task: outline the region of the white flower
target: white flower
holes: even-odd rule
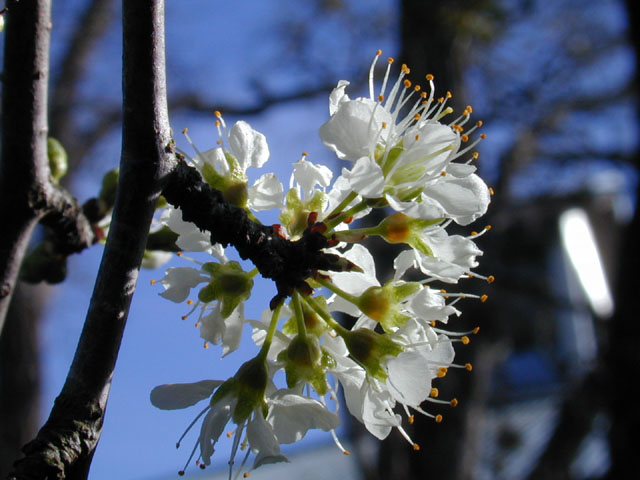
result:
[[[190,267],[172,267],[167,269],[164,276],[160,281],[161,285],[164,287],[164,291],[159,295],[178,304],[186,300],[190,293],[191,288],[208,281],[208,277],[204,275],[201,271]]]
[[[399,76],[387,95],[391,58],[378,96],[374,94],[373,70],[380,53],[379,51],[371,67],[369,82],[370,97],[351,100],[344,91],[349,82],[341,81],[330,96],[330,118],[320,129],[320,136],[327,147],[334,151],[339,158],[356,161],[351,170],[343,170],[343,174],[354,191],[365,198],[385,197],[392,208],[415,218],[429,219],[450,218],[464,226],[485,213],[489,202],[489,188],[473,173],[474,167],[453,162],[474,147],[477,141],[460,151],[460,146],[481,123],[462,135],[463,127],[471,113],[471,107],[467,107],[462,115],[448,125],[440,123],[441,118],[454,110],[445,106],[450,94],[438,100],[434,99],[433,77],[427,76],[431,88],[429,95],[403,77],[409,73],[409,69],[403,65]],[[408,113],[400,115],[406,105]]]

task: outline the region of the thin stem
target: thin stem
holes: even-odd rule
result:
[[[300,299],[300,294],[298,290],[295,290],[292,296],[292,302],[294,309],[294,313],[296,320],[298,335],[304,337],[306,336],[306,326],[304,320],[304,316]]]
[[[341,325],[336,321],[334,320],[332,316],[317,304],[315,298],[311,297],[303,296],[302,299],[308,305],[332,328],[341,336],[349,335],[349,331]]]
[[[352,295],[346,292],[338,287],[330,281],[328,281],[318,276],[314,280],[318,283],[332,291],[334,293],[348,301],[357,305],[358,303],[358,297]]]
[[[271,320],[264,342],[256,358],[264,360],[267,356],[269,350],[276,330],[280,314],[284,301],[280,301],[273,311]]]
[[[350,203],[357,197],[357,193],[352,191],[339,205],[335,207],[332,211],[327,217],[329,220],[325,222],[328,226],[332,221],[332,217],[337,215],[341,213],[346,206]],[[329,230],[333,228],[332,226]],[[334,225],[333,226],[337,225],[337,223]]]

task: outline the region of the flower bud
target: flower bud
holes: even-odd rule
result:
[[[253,279],[249,274],[245,273],[239,263],[235,261],[231,261],[223,264],[212,262],[205,263],[202,267],[203,271],[210,274],[212,278],[211,282],[200,290],[198,296],[199,300],[205,303],[211,302],[215,300],[219,301],[221,305],[221,314],[224,319],[228,318],[238,305],[243,301],[249,298],[253,287]]]
[[[402,346],[392,340],[388,337],[377,333],[370,329],[362,328],[344,333],[343,338],[352,358],[364,367],[369,375],[382,381],[387,378],[387,374],[381,363],[385,357],[394,357],[400,354],[403,350]]]
[[[49,137],[47,140],[47,148],[50,173],[53,180],[56,184],[68,172],[68,156],[63,146],[57,139]]]
[[[326,394],[328,389],[324,369],[322,365],[322,352],[319,345],[317,337],[310,335],[297,335],[290,343],[287,349],[280,354],[278,359],[285,362],[285,369],[287,382],[287,386],[291,388],[295,387],[300,381],[310,383],[320,395]]]

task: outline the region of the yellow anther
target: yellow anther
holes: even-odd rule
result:
[[[480,120],[476,122],[476,126],[479,127],[481,127],[483,124],[484,123]]]
[[[470,113],[474,112],[473,111],[473,109],[471,105],[467,105],[465,110],[466,110]]]
[[[418,113],[416,113],[413,118],[415,119],[413,120],[419,120],[420,118],[420,114]]]
[[[466,363],[465,365],[465,369],[468,371],[472,371],[473,369],[473,367],[471,363]]]
[[[233,436],[233,432],[230,431],[226,433],[226,435],[229,439],[230,438]]]
[[[250,474],[249,472],[245,472],[243,475],[243,478],[247,478],[251,475]]]
[[[182,134],[186,134],[188,132],[188,128],[185,128],[182,130]]]
[[[441,97],[436,100],[440,103],[443,103],[444,101],[444,97]]]
[[[378,49],[376,53],[376,56],[378,56],[382,54],[382,50]]]
[[[495,281],[495,277],[492,275],[491,275],[487,277],[487,282],[489,283],[493,283]]]
[[[350,451],[346,450],[344,450],[343,453],[345,455],[350,455]]]
[[[475,152],[472,154],[472,158],[475,160],[477,160],[479,157],[479,152]]]
[[[425,92],[421,92],[420,96],[423,98],[427,98],[427,93]]]
[[[408,422],[409,424],[413,424],[415,419],[414,415],[409,415],[408,418]]]
[[[217,110],[215,112],[214,110],[214,115],[219,118],[223,117],[222,116],[221,112]]]
[[[462,137],[461,138],[462,142],[467,142],[469,139],[468,135],[464,134],[460,136]]]
[[[414,91],[419,92],[421,90],[421,86],[419,85],[415,85],[414,87]]]
[[[191,305],[193,304],[193,300],[190,299],[186,301],[187,305]]]
[[[420,137],[418,133],[415,137],[415,140],[418,141]]]
[[[437,388],[433,387],[430,392],[430,397],[435,398],[437,398],[439,395],[439,390]]]
[[[216,127],[220,127],[221,126],[221,122],[218,120],[216,120],[215,123]]]
[[[441,423],[443,419],[442,415],[440,414],[439,414],[435,416],[435,419],[436,423]]]
[[[486,231],[490,231],[492,228],[492,226],[490,225],[486,225],[485,228]],[[490,194],[491,192],[491,187],[490,189]]]
[[[412,84],[410,80],[406,79],[403,82],[403,83],[405,87],[406,88],[410,88]]]
[[[471,234],[471,236],[477,236],[478,234],[478,232],[476,231],[472,231]]]
[[[218,145],[222,145],[222,141],[221,140],[217,140],[216,143]]]
[[[447,293],[446,289],[442,289],[441,288],[440,293]]]
[[[416,443],[413,444],[413,449],[414,451],[418,451],[420,450],[420,446]]]
[[[473,330],[473,334],[477,334],[479,332],[480,328],[481,327],[475,327]]]
[[[204,348],[207,349],[209,348],[209,345],[206,341],[204,344]]]
[[[495,193],[494,189],[491,187],[489,187],[489,191],[490,195],[494,195]]]
[[[448,99],[452,98],[453,94],[449,91],[447,91],[446,94],[446,98]]]
[[[199,328],[201,324],[199,321],[194,324],[195,328]]]
[[[440,175],[444,177],[445,175],[446,177],[446,172],[444,171],[442,171]]]
[[[433,319],[430,323],[430,324],[434,329],[436,326],[436,321],[434,320]]]
[[[447,369],[443,367],[441,367],[437,373],[437,377],[440,378],[441,378],[445,377],[447,373]]]
[[[486,137],[486,134],[481,134],[480,137],[482,139],[486,139],[487,135]]]
[[[466,345],[470,343],[470,341],[469,337],[465,336],[464,336],[460,338],[462,339],[461,340],[464,345]]]
[[[434,79],[434,75],[430,74],[427,74],[425,78],[429,81],[433,81]]]
[[[382,128],[385,129],[387,128],[387,124],[386,122],[382,122]]]
[[[450,402],[450,406],[452,407],[456,407],[458,404],[458,400],[455,398],[453,398]]]
[[[410,74],[410,70],[408,66],[405,64],[403,64],[401,68],[402,72],[407,75]]]
[[[379,102],[383,102],[384,101],[384,97],[383,95],[379,95],[378,98]]]
[[[150,284],[153,285],[156,283],[156,280],[152,280],[154,279],[150,280]]]
[[[185,315],[181,316],[182,321],[183,320],[185,320],[189,317],[186,315]]]
[[[388,61],[389,64],[395,63],[393,62],[395,61],[393,57],[388,57],[387,61]]]
[[[304,157],[308,156],[308,153],[306,152],[302,152],[302,157]]]
[[[480,299],[481,299],[482,304],[483,303],[487,301],[488,297],[486,294],[483,294]],[[474,333],[476,333],[475,331]]]

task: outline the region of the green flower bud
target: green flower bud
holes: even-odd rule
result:
[[[325,331],[329,330],[329,327],[325,321],[310,307],[305,302],[301,302],[304,323],[307,333],[320,337]],[[288,335],[296,335],[298,332],[297,323],[294,315],[283,324],[282,332]],[[329,315],[326,303],[326,299],[323,295],[319,297],[316,297],[317,304],[322,304],[320,305]]]
[[[404,326],[411,316],[402,313],[400,310],[400,302],[405,298],[419,291],[421,287],[419,283],[413,282],[394,284],[390,282],[381,287],[370,287],[358,298],[357,303],[358,308],[369,317],[379,322],[386,331],[390,331],[391,328]]]
[[[208,273],[212,276],[212,280],[208,285],[201,289],[198,295],[200,301],[207,303],[217,300],[221,305],[221,314],[224,319],[228,318],[238,305],[249,298],[253,287],[253,281],[252,276],[244,272],[240,264],[234,260],[223,264],[212,262],[206,263],[202,266],[202,270]]]
[[[365,368],[369,375],[382,381],[386,380],[387,374],[381,363],[385,357],[399,355],[403,350],[402,346],[391,340],[388,336],[379,334],[369,329],[363,328],[346,332],[342,336],[352,358]]]
[[[119,176],[119,169],[115,168],[104,175],[102,182],[102,187],[99,195],[99,199],[104,202],[108,211],[112,208],[115,202],[116,193]]]
[[[287,386],[291,388],[295,387],[300,381],[310,383],[320,396],[326,394],[328,390],[324,369],[322,363],[323,353],[319,345],[317,337],[310,335],[297,335],[290,343],[287,349],[278,355],[278,360],[284,362],[287,382]]]
[[[264,397],[269,378],[266,362],[262,359],[257,357],[244,363],[239,369],[234,377],[227,382],[232,382],[230,387],[238,400],[235,407],[232,417],[233,421],[238,425],[245,421],[257,407],[261,407],[266,417],[266,412],[267,406]],[[216,393],[212,399],[212,403],[218,393],[224,385]]]
[[[49,166],[52,179],[56,184],[68,172],[68,157],[64,148],[60,142],[54,138],[50,137],[47,140],[47,146]],[[1,15],[0,18],[4,18]]]

